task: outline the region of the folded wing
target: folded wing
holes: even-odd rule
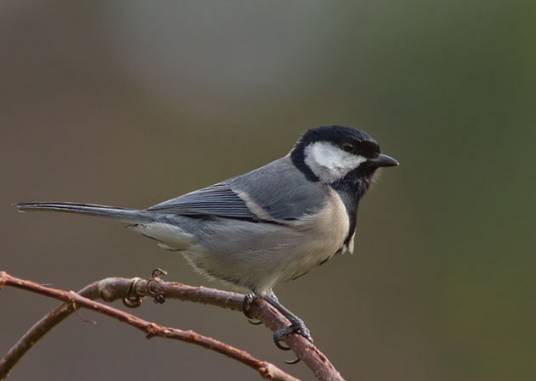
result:
[[[223,182],[162,202],[147,209],[153,211],[169,214],[173,214],[189,216],[213,216],[236,219],[255,221],[259,220],[258,216],[250,210],[244,201],[231,189],[227,183]]]
[[[158,204],[149,208],[149,211],[196,217],[208,217],[212,216],[256,222],[279,222],[296,220],[303,216],[316,213],[323,206],[327,193],[327,187],[320,184],[309,182],[302,173],[293,166],[289,159],[285,157],[268,164],[258,169],[225,181],[178,197]]]

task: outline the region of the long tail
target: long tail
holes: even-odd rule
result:
[[[19,211],[50,211],[68,213],[72,213],[111,218],[124,222],[131,223],[141,223],[154,221],[154,214],[148,211],[115,207],[100,205],[63,202],[28,202],[26,203],[19,203],[16,206]]]

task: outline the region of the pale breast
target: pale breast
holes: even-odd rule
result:
[[[350,225],[349,217],[344,204],[336,191],[330,190],[326,204],[319,213],[307,217],[302,221],[296,223],[295,228],[303,230],[303,236],[306,237],[299,249],[299,254],[295,256],[295,259],[288,269],[285,279],[295,279],[305,274],[315,267],[326,261],[342,249],[346,238],[348,234]]]

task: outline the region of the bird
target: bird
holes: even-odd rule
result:
[[[19,211],[54,211],[110,218],[123,223],[130,229],[154,240],[163,248],[181,253],[195,270],[210,278],[214,278],[247,290],[243,308],[245,314],[253,301],[258,298],[266,301],[288,319],[290,324],[274,333],[273,340],[280,349],[289,349],[280,342],[288,335],[294,333],[301,335],[312,342],[311,334],[304,321],[284,306],[277,297],[273,289],[281,282],[297,279],[339,254],[353,253],[356,233],[358,206],[380,168],[400,165],[396,159],[382,152],[376,140],[363,130],[342,125],[328,125],[307,130],[295,143],[288,154],[259,168],[143,209],[135,209],[83,203],[61,202],[23,202],[16,205]]]

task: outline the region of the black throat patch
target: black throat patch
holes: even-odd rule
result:
[[[371,181],[371,176],[358,169],[350,172],[342,179],[331,184],[332,188],[337,191],[343,202],[346,208],[350,224],[348,234],[344,242],[345,246],[349,244],[356,230],[357,222],[357,215],[359,202],[368,189]]]

